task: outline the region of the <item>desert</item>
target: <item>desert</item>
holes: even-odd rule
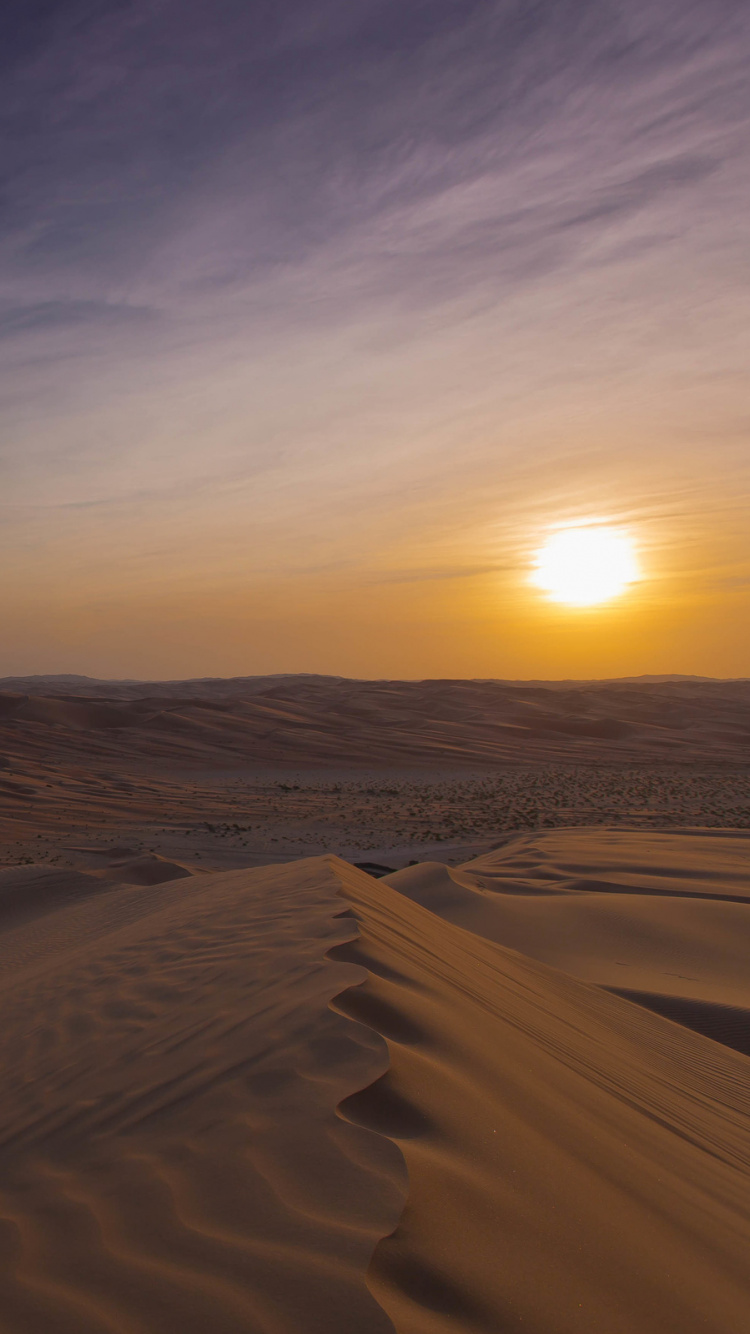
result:
[[[750,796],[748,683],[663,681],[597,683],[358,682],[290,677],[160,684],[57,679],[2,681],[2,1133],[2,1327],[15,1334],[162,1334],[209,1330],[265,1334],[489,1334],[516,1328],[547,1334],[740,1333],[750,1315],[747,1256],[750,1239]]]
[[[85,868],[83,848],[123,850],[123,859],[143,851],[219,869],[330,851],[346,855],[368,852],[396,869],[419,853],[465,859],[508,830],[613,822],[642,827],[750,827],[750,682],[679,679],[582,683],[518,683],[459,681],[352,681],[334,677],[284,676],[162,683],[110,682],[76,678],[13,678],[0,680],[0,834],[5,861],[40,861]]]
[[[750,8],[742,0],[3,0],[0,28],[0,1334],[748,1334],[750,1327],[750,459],[747,406]]]

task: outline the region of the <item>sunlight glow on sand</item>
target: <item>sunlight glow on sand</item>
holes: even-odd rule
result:
[[[532,581],[555,601],[580,606],[588,606],[611,600],[624,592],[640,575],[631,540],[621,531],[606,527],[593,526],[562,530],[554,533],[537,553]]]

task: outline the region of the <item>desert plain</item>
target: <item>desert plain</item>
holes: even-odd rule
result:
[[[673,678],[607,682],[367,682],[295,676],[157,683],[26,677],[0,682],[0,898],[3,1098],[0,1107],[0,1328],[12,1334],[451,1334],[673,1334],[742,1334],[750,1320],[750,682]]]

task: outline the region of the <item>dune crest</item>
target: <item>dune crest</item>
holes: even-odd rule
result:
[[[665,1330],[722,1334],[744,1328],[750,1307],[747,1273],[750,1170],[748,1059],[647,1011],[451,924],[379,881],[368,884],[348,871],[341,878],[360,927],[359,938],[335,948],[334,956],[366,967],[368,981],[337,998],[336,1007],[383,1032],[390,1048],[390,1068],[375,1084],[345,1100],[342,1110],[352,1121],[394,1138],[404,1153],[410,1179],[407,1206],[397,1230],[377,1246],[369,1277],[372,1290],[402,1334],[491,1334],[516,1327],[542,1334],[664,1334]]]

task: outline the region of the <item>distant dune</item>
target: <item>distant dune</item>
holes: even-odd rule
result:
[[[485,857],[451,869],[421,864],[379,881],[336,857],[202,876],[115,849],[107,877],[30,866],[0,873],[1,1108],[0,1291],[3,1330],[27,1334],[490,1334],[517,1328],[540,1334],[740,1334],[750,1314],[747,1256],[750,1239],[750,1062],[717,1027],[711,1038],[611,991],[624,988],[748,1014],[750,835],[650,835],[582,830],[515,836]]]
[[[87,734],[96,753],[118,765],[129,758],[202,767],[243,763],[396,765],[600,762],[629,763],[750,762],[750,682],[672,678],[580,683],[505,683],[489,681],[360,681],[303,675],[160,683],[96,682],[70,678],[38,678],[0,682],[0,751],[20,745],[28,754],[53,752],[63,758],[81,753]]]
[[[339,684],[344,683],[363,685],[425,685],[428,681],[413,680],[401,681],[382,678],[369,682],[365,679],[310,673],[278,673],[254,676],[189,678],[158,681],[135,679],[104,679],[72,674],[43,674],[0,678],[0,691],[36,694],[44,693],[122,698],[150,697],[156,694],[176,695],[181,698],[211,696],[239,697],[248,693],[254,694],[281,685]],[[717,684],[748,682],[750,678],[719,678],[672,673],[610,678],[521,679],[499,678],[469,678],[452,684],[485,684],[526,687],[537,686],[552,689],[580,688],[598,685],[637,684],[658,684],[672,682],[711,682]]]

